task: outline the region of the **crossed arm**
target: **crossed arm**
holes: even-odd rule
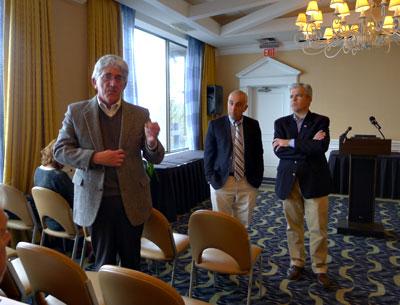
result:
[[[291,139],[288,139],[274,138],[272,145],[274,150],[277,151],[282,147],[289,147],[289,144]],[[325,139],[327,133],[322,130],[320,130],[314,135],[313,140],[321,140]]]
[[[287,126],[285,122],[279,121],[275,122],[274,140],[272,141],[272,145],[274,152],[279,159],[302,159],[307,158],[307,156],[324,154],[328,149],[330,140],[329,129],[329,118],[325,117],[322,117],[315,120],[313,129],[302,131],[307,133],[299,137],[291,131],[291,127]]]

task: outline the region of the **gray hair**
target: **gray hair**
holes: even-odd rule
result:
[[[307,95],[311,98],[312,98],[312,94],[313,94],[311,85],[303,83],[294,83],[289,86],[289,90],[290,90],[301,87],[302,88],[304,89]]]
[[[129,70],[128,66],[124,59],[119,56],[110,54],[101,57],[96,63],[94,67],[92,75],[92,79],[96,79],[100,77],[102,73],[105,68],[110,66],[119,68],[122,74],[122,75],[125,79],[126,80],[128,76]]]

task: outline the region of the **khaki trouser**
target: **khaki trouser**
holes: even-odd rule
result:
[[[298,181],[296,180],[292,190],[287,199],[283,203],[284,212],[287,222],[287,234],[288,246],[291,260],[290,264],[300,267],[304,266],[306,258],[304,242],[304,215],[310,235],[310,252],[312,263],[312,268],[314,273],[327,273],[327,267],[328,242],[327,235],[328,213],[328,196],[318,198],[306,199],[302,196]]]
[[[229,176],[227,181],[221,189],[215,190],[210,184],[210,195],[213,210],[223,212],[236,218],[246,227],[251,223],[253,211],[256,204],[257,189],[250,185],[244,177],[238,181],[232,176]]]

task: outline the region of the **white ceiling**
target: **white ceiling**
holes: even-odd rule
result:
[[[174,31],[180,34],[187,34],[216,47],[220,53],[224,54],[260,52],[258,39],[273,37],[278,40],[281,49],[295,49],[294,35],[298,28],[294,25],[298,12],[305,10],[309,0],[116,0],[135,9],[137,24],[144,22],[163,28],[168,32]],[[330,23],[333,17],[333,10],[329,8],[330,0],[319,0],[318,4],[324,12],[324,24]],[[354,6],[355,0],[348,0],[351,10]]]

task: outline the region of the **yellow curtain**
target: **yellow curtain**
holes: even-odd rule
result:
[[[88,60],[89,65],[88,70],[89,79],[91,79],[91,75],[93,70],[94,65],[101,56],[108,54],[113,54],[122,56],[122,33],[119,4],[112,0],[88,0],[87,4],[88,12],[88,47],[89,51]],[[89,82],[89,90],[90,96],[94,95],[95,93],[93,86]]]
[[[208,125],[208,123],[212,118],[212,116],[207,115],[207,85],[215,85],[216,75],[215,50],[215,48],[205,43],[204,54],[202,75],[201,92],[201,130],[200,141],[201,141],[200,145],[200,149],[204,148],[205,137]]]
[[[54,80],[53,55],[51,37],[51,27],[52,1],[46,0],[5,0],[4,47],[4,132],[5,136],[4,183],[10,184],[24,192],[29,192],[33,183],[33,176],[34,170],[40,163],[40,150],[55,136],[53,103],[54,99]]]

